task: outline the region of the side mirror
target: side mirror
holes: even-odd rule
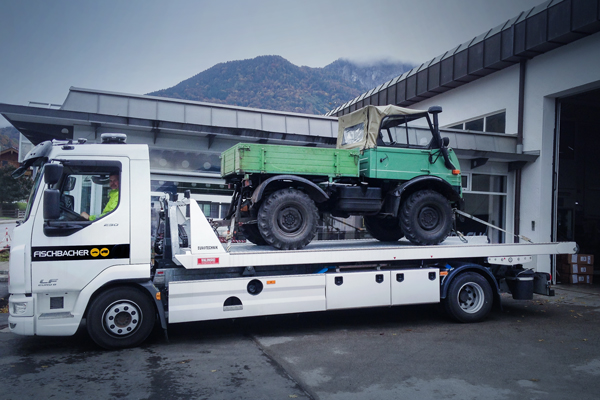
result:
[[[44,177],[45,183],[49,185],[53,185],[57,183],[60,179],[62,175],[63,169],[62,164],[45,164],[44,169]]]
[[[44,220],[57,220],[60,216],[60,192],[56,189],[46,189],[44,192],[43,210]]]

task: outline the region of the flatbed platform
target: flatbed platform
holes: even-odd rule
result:
[[[523,243],[488,244],[485,237],[468,237],[468,243],[464,243],[457,237],[450,237],[440,244],[429,246],[417,246],[406,240],[391,243],[374,240],[354,240],[314,241],[301,250],[278,250],[268,246],[262,246],[246,243],[236,243],[231,245],[228,253],[224,247],[210,251],[193,252],[188,249],[180,249],[186,253],[174,256],[187,269],[203,268],[280,265],[292,265],[333,263],[390,262],[397,261],[476,258],[486,258],[490,257],[505,258],[554,254],[569,254],[577,252],[577,245],[573,242]],[[517,259],[514,264],[520,264]]]

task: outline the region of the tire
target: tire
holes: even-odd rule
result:
[[[452,209],[447,199],[439,193],[431,190],[421,190],[410,195],[403,203],[400,208],[400,225],[404,234],[409,241],[418,245],[434,245],[443,242],[450,234],[453,222],[453,218]]]
[[[248,241],[257,245],[265,245],[266,242],[261,235],[257,224],[248,224],[240,226],[240,230]]]
[[[267,244],[282,250],[293,249],[301,249],[313,240],[317,232],[318,210],[312,199],[305,193],[299,190],[290,188],[275,191],[263,202],[258,213],[258,229]]]
[[[493,303],[493,294],[492,289],[488,281],[481,274],[470,272],[459,274],[450,284],[446,299],[444,299],[444,310],[454,319],[460,322],[475,322],[483,320],[490,313]]]
[[[153,330],[156,319],[155,307],[150,298],[137,289],[129,287],[117,287],[105,291],[93,300],[87,314],[87,331],[92,340],[105,349],[117,349],[137,346],[143,342]]]
[[[374,216],[364,216],[364,223],[367,230],[372,237],[380,241],[387,242],[395,242],[402,238],[404,235],[399,222],[399,218],[378,218]]]

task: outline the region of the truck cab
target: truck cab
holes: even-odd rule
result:
[[[124,135],[105,135],[102,144],[92,144],[57,141],[40,143],[27,156],[17,174],[31,167],[35,170],[35,179],[24,220],[13,231],[14,244],[10,251],[10,307],[9,326],[12,331],[23,334],[54,335],[73,335],[80,324],[92,295],[97,294],[99,288],[113,283],[117,274],[120,281],[142,282],[150,280],[150,184],[148,150],[146,145],[125,145]],[[109,182],[111,175],[120,181],[114,209],[107,210],[106,203],[110,191]]]

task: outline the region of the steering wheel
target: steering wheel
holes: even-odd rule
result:
[[[77,213],[64,206],[60,206],[61,214],[61,219],[62,219],[70,221],[87,221],[84,217]]]

